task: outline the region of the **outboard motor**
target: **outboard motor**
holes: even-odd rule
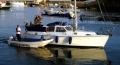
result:
[[[11,36],[10,35],[9,40],[13,40],[13,36]]]

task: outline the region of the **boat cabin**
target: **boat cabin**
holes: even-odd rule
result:
[[[35,34],[42,35],[46,34],[55,35],[96,35],[96,33],[95,32],[87,31],[80,30],[76,31],[74,31],[74,29],[70,24],[69,26],[67,22],[53,22],[55,23],[50,23],[46,25],[42,26],[44,25],[40,26],[26,26],[26,32],[32,34],[30,33]]]
[[[50,23],[46,25],[42,26],[44,25],[31,26],[26,26],[26,30],[29,31],[33,31],[46,32],[66,32],[68,30],[73,30],[73,27],[71,25],[67,25],[67,23],[65,22],[60,23],[62,22],[53,22],[55,23]]]

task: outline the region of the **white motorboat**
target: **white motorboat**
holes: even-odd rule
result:
[[[42,11],[41,14],[42,15],[54,16],[63,17],[67,17],[74,18],[74,14],[75,15],[72,11],[68,10],[62,10],[64,9],[60,10],[54,10],[54,8],[50,8],[49,10],[44,10],[44,14]]]
[[[58,13],[60,11],[55,11],[54,8],[50,8],[46,10],[44,10],[45,14],[51,15],[52,14]]]
[[[48,7],[52,8],[56,8],[61,7],[61,5],[56,3],[54,4],[50,3],[52,4],[48,4]]]
[[[14,7],[25,7],[24,2],[11,2],[11,6]]]
[[[32,40],[33,41],[29,40],[31,41],[26,40],[22,41],[13,40],[13,37],[10,37],[8,41],[7,39],[8,43],[8,44],[21,47],[30,47],[34,48],[43,47],[49,43],[53,41],[53,39],[43,39],[45,40],[38,39],[34,39],[34,41]]]
[[[79,28],[78,29],[77,18],[76,13],[77,12],[75,12],[75,18],[74,21],[75,19],[74,24],[75,24],[74,26],[76,27],[71,27],[73,26],[69,25],[65,22],[57,22],[51,23],[46,26],[26,26],[26,29],[25,38],[40,38],[41,35],[46,35],[44,36],[54,38],[54,41],[48,44],[56,45],[65,46],[76,46],[91,47],[101,47],[105,48],[103,47],[107,44],[106,43],[111,35],[112,35],[112,31],[113,31],[115,27],[101,27],[99,31],[97,32],[91,31],[87,31],[82,28],[83,27]],[[76,2],[76,0],[75,0],[75,4]],[[75,9],[75,10],[76,11],[76,8]],[[76,7],[76,4],[75,6]]]

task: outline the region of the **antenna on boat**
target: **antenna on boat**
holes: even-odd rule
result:
[[[74,9],[75,15],[74,22],[75,30],[79,29],[78,28],[77,16],[76,7],[76,0],[74,0]]]

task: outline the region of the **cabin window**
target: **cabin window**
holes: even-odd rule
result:
[[[62,27],[56,27],[56,32],[66,32],[66,30]]]
[[[46,31],[49,32],[54,32],[55,27],[47,27]]]
[[[71,30],[73,29],[70,27],[65,27],[68,31]]]

